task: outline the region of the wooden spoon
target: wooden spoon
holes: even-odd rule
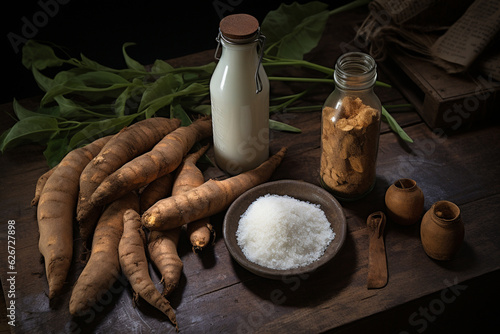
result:
[[[367,280],[367,288],[370,289],[382,288],[386,285],[388,280],[387,263],[384,239],[384,230],[386,222],[386,217],[384,213],[380,211],[371,214],[367,219],[367,224],[371,231],[369,247],[368,277]]]

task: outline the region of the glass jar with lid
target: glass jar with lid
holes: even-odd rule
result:
[[[210,95],[211,101],[215,163],[223,170],[233,175],[255,168],[269,158],[269,80],[261,64],[263,48],[265,38],[260,32],[259,24],[256,18],[247,14],[235,14],[224,17],[220,22],[216,58],[221,45],[222,52],[210,82]]]
[[[374,188],[376,177],[376,169],[381,117],[381,102],[373,90],[377,77],[376,64],[373,58],[367,54],[360,52],[349,52],[339,57],[336,63],[334,75],[335,89],[327,98],[322,109],[320,179],[321,185],[340,200],[356,200],[368,194]]]

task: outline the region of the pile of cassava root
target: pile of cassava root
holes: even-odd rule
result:
[[[73,287],[68,310],[74,316],[83,316],[109,290],[122,272],[129,281],[134,292],[134,300],[140,297],[164,313],[178,330],[175,313],[167,299],[168,294],[175,288],[181,275],[183,264],[177,253],[177,246],[182,225],[186,225],[186,230],[195,251],[203,249],[213,238],[213,230],[208,217],[227,208],[237,197],[250,188],[267,181],[281,162],[286,152],[284,148],[253,170],[218,181],[212,180],[205,181],[202,173],[195,164],[208,148],[209,144],[190,154],[195,144],[212,137],[211,119],[206,117],[195,120],[190,126],[180,126],[180,120],[157,117],[140,121],[111,136],[101,138],[83,147],[69,152],[56,166],[40,177],[37,184],[32,205],[36,205],[39,231],[39,248],[44,260],[50,300],[59,295],[66,281],[73,255],[73,243],[81,241],[90,252],[84,268]],[[152,262],[161,274],[164,287],[162,293],[157,289],[148,272],[148,261]],[[78,221],[79,237],[73,230],[74,220]]]

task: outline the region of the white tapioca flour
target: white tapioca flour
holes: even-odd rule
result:
[[[284,270],[305,266],[319,259],[335,236],[330,224],[320,206],[296,199],[289,196],[270,195],[268,194],[255,200],[241,217],[236,235],[238,244],[248,260],[268,268]]]

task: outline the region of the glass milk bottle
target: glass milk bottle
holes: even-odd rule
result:
[[[269,83],[268,78],[261,64],[263,48],[265,37],[261,34],[258,21],[252,16],[245,14],[236,14],[225,17],[220,22],[216,57],[221,45],[222,52],[210,82],[210,91],[215,159],[216,164],[223,170],[232,175],[238,174],[256,167],[269,158]]]
[[[337,198],[343,200],[355,200],[364,196],[372,190],[375,184],[376,176],[376,165],[380,130],[381,110],[381,102],[372,89],[377,79],[376,64],[373,58],[367,54],[359,52],[351,52],[340,56],[336,63],[334,75],[335,89],[326,100],[322,110],[320,180],[323,187],[328,190]]]

